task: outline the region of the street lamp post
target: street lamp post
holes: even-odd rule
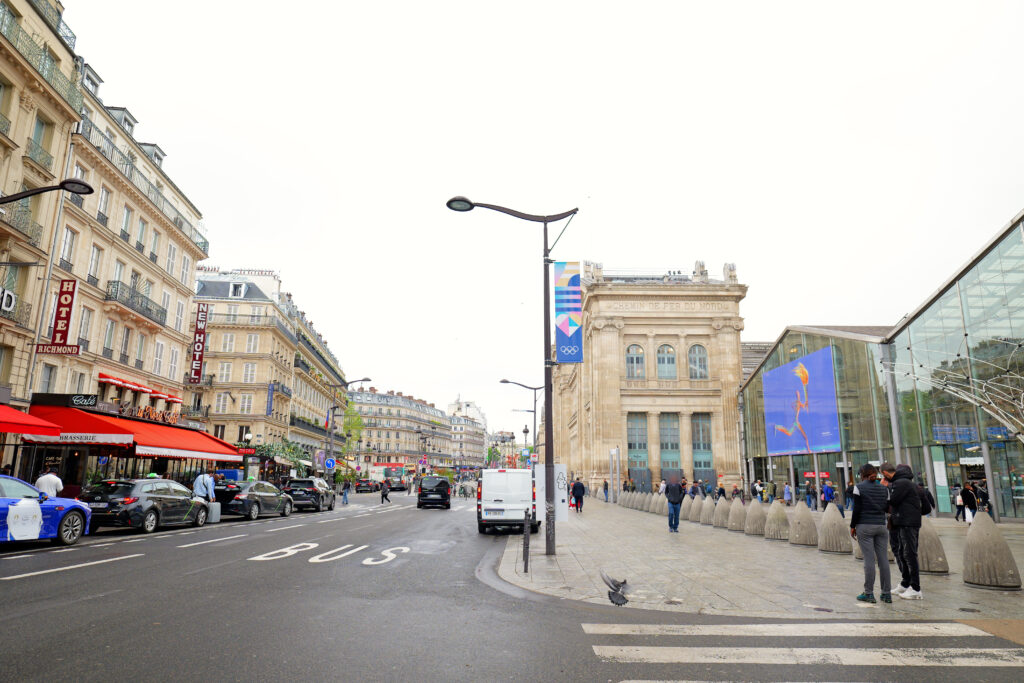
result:
[[[513,384],[532,391],[533,393],[533,410],[532,410],[534,418],[533,430],[535,441],[538,437],[537,428],[537,392],[543,390],[545,386],[535,387],[529,386],[524,384],[506,379],[501,379],[499,383],[509,384]]]
[[[328,437],[329,441],[327,458],[334,460],[333,450],[334,446],[334,429],[335,413],[336,409],[343,406],[333,405],[329,408],[328,431]],[[349,385],[353,383],[372,381],[367,377],[356,380],[348,381],[343,381],[337,384],[328,385],[333,389],[342,388],[347,392]],[[333,468],[331,468],[330,483],[333,488],[334,483]],[[325,464],[325,475],[327,469]]]
[[[553,406],[552,367],[554,363],[551,357],[550,274],[550,251],[548,243],[548,224],[569,218],[578,212],[578,208],[558,214],[548,215],[532,215],[496,205],[473,202],[464,197],[458,196],[449,200],[446,204],[449,209],[460,212],[467,212],[476,207],[485,208],[525,220],[543,224],[543,250],[542,254],[543,274],[543,344],[545,411],[545,519],[546,555],[555,555],[555,531],[554,516],[555,485],[553,447]]]

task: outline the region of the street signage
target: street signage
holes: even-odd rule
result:
[[[238,447],[237,451],[239,455],[254,455],[256,451],[255,448],[242,447]]]
[[[530,455],[530,462],[535,465],[538,461],[538,457],[536,453]]]
[[[334,469],[336,464],[335,458],[328,458],[324,461],[324,465],[326,469]]]
[[[808,479],[815,478],[815,472],[812,471],[808,472],[803,472],[803,476]],[[827,472],[818,472],[818,477],[823,478],[829,478],[831,473]]]
[[[555,326],[556,358],[558,363],[583,363],[582,310],[582,299],[579,262],[555,262],[554,269]]]
[[[189,368],[189,375],[188,380],[190,384],[200,384],[202,377],[202,368],[207,336],[207,328],[209,304],[205,303],[197,303],[197,309],[196,320],[192,348],[192,359]]]
[[[53,330],[50,344],[36,344],[36,354],[78,355],[80,351],[79,345],[68,344],[68,337],[77,286],[77,280],[69,279],[67,280],[60,280],[53,320]]]

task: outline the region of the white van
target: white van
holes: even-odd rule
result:
[[[526,511],[530,511],[531,516],[530,533],[537,533],[539,526],[536,511],[536,489],[530,469],[483,469],[477,484],[477,517],[479,533],[486,533],[487,527],[506,526],[523,526]]]

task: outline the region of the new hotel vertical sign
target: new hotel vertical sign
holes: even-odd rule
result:
[[[77,287],[77,279],[60,280],[54,312],[52,337],[50,344],[37,344],[36,353],[41,354],[78,355],[80,351],[79,345],[68,344],[68,335],[71,325],[71,320]]]
[[[204,354],[207,338],[207,329],[209,304],[203,303],[197,303],[197,310],[194,336],[192,347],[192,359],[189,368],[189,384],[200,384],[202,377],[202,370]]]
[[[555,262],[555,285],[554,289],[555,303],[555,321],[556,359],[558,363],[583,363],[582,325],[582,298],[580,280],[580,262]]]

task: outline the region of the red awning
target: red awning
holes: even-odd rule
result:
[[[104,383],[111,384],[117,386],[124,386],[124,382],[118,378],[113,376],[108,375],[104,373],[99,373],[97,381],[99,383]]]
[[[36,405],[29,408],[32,415],[60,424],[60,436],[39,436],[25,437],[29,441],[41,443],[68,443],[134,445],[137,455],[183,458],[197,458],[206,460],[239,462],[243,459],[237,452],[237,447],[204,432],[153,422],[126,419],[114,416],[88,412],[73,408]]]
[[[167,395],[165,400],[169,403],[174,403],[181,404],[184,402],[181,398],[171,395]]]
[[[55,437],[61,434],[61,426],[22,412],[5,405],[0,405],[0,432],[39,435]]]

